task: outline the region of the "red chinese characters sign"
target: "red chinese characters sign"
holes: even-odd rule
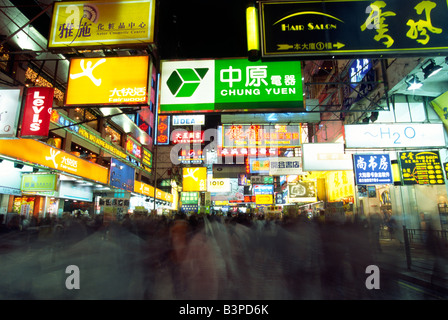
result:
[[[204,131],[194,131],[178,130],[176,130],[171,133],[172,138],[172,142],[176,144],[183,143],[203,143],[204,141]]]
[[[27,89],[26,99],[24,109],[22,122],[21,137],[31,137],[35,138],[42,137],[47,137],[48,135],[54,95],[54,88],[40,87],[32,87]]]
[[[301,145],[300,132],[300,125],[223,125],[222,128],[223,133],[222,136],[222,147],[225,148],[243,147],[247,148],[264,147],[273,147],[277,148],[288,147],[297,147]]]
[[[159,145],[168,145],[170,141],[170,116],[158,116],[157,129],[157,134],[156,143]]]

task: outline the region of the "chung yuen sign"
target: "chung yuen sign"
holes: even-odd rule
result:
[[[259,62],[251,62],[246,59],[224,59],[220,60],[170,61],[162,61],[160,113],[200,112],[218,112],[242,110],[285,110],[298,111],[303,108],[303,97],[301,67],[300,61]]]

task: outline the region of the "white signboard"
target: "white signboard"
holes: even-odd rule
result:
[[[16,89],[0,89],[0,138],[11,138],[16,137],[17,132],[17,128],[21,107],[22,89],[18,88]]]
[[[341,143],[304,143],[302,147],[303,171],[330,171],[349,170],[353,170],[353,164],[351,154],[344,154],[344,145]]]
[[[205,115],[173,115],[172,118],[173,122],[173,126],[198,125],[204,125],[205,123]]]
[[[404,124],[366,124],[344,125],[345,132],[346,148],[379,148],[428,147],[444,147],[446,144],[444,135],[443,124],[402,123]]]
[[[303,174],[302,169],[302,164],[301,166],[302,159],[299,157],[271,157],[270,162],[269,175],[273,176],[292,175],[299,175]]]
[[[231,186],[230,179],[216,179],[210,178],[212,179],[208,179],[208,186],[207,191],[210,192],[218,193],[221,192],[230,192],[231,190]]]

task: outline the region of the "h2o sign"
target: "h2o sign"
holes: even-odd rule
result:
[[[208,192],[230,192],[231,190],[231,188],[230,179],[208,179]]]

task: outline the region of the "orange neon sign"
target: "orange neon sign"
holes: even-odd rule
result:
[[[128,57],[86,58],[76,58],[71,60],[70,65],[65,105],[105,105],[136,104],[143,105],[148,103],[148,88],[149,56],[130,56]]]
[[[0,154],[32,163],[39,164],[47,167],[106,184],[108,181],[108,169],[99,165],[89,162],[59,149],[54,148],[39,141],[28,139],[17,139],[15,140],[0,140]]]

